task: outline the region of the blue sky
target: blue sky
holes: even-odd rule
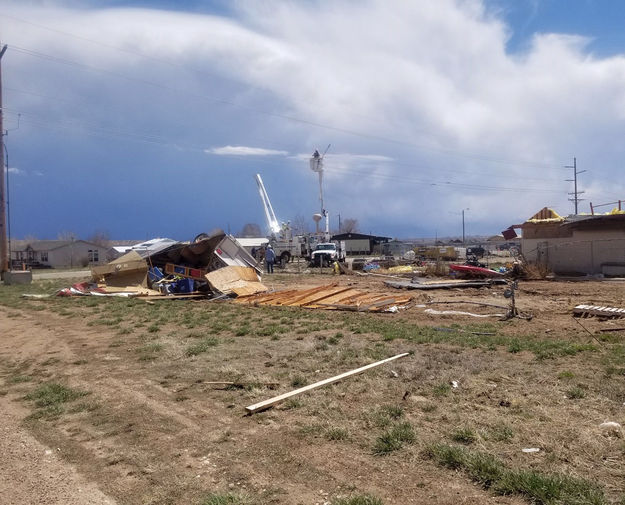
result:
[[[249,222],[266,225],[253,174],[261,173],[279,220],[304,219],[313,229],[312,214],[319,211],[316,175],[307,167],[310,154],[329,145],[323,192],[334,229],[339,217],[358,219],[361,231],[396,237],[460,235],[463,208],[468,234],[493,234],[528,217],[547,204],[562,214],[570,213],[571,171],[563,168],[577,156],[584,199],[579,208],[625,198],[622,170],[625,105],[625,8],[620,1],[445,0],[392,3],[381,0],[231,2],[226,1],[2,1],[0,35],[9,48],[3,59],[4,115],[10,172],[11,228],[14,237],[54,238],[66,230],[85,238],[99,229],[118,239],[164,236],[184,240],[218,227],[236,232]]]

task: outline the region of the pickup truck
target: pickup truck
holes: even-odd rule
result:
[[[332,243],[319,243],[315,248],[311,254],[311,264],[314,266],[327,266],[336,261],[340,260],[339,252],[336,244]]]

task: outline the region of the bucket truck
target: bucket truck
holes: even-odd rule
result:
[[[290,226],[290,222],[280,224],[275,214],[260,174],[256,174],[255,178],[257,183],[259,193],[263,206],[270,235],[269,242],[272,246],[278,260],[283,266],[290,261],[294,257],[307,257],[309,248],[307,237],[298,236],[294,237]]]

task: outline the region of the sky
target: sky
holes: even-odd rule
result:
[[[219,227],[236,234],[249,222],[268,230],[254,176],[260,173],[279,221],[304,222],[313,231],[312,214],[320,212],[318,175],[309,169],[309,158],[316,149],[324,153],[323,195],[333,231],[340,220],[357,219],[360,232],[399,238],[461,236],[463,210],[467,235],[491,235],[522,222],[547,205],[563,215],[575,212],[571,199],[574,157],[579,171],[580,212],[625,198],[622,164],[625,152],[625,3],[619,0],[355,0],[177,1],[0,0],[0,43],[9,46],[2,60],[4,139],[8,153],[11,236],[53,238],[68,231],[83,239],[102,231],[114,239],[172,238],[184,241]]]

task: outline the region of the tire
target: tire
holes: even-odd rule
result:
[[[290,261],[291,257],[290,253],[288,251],[284,251],[281,255],[280,258],[280,262],[283,269],[289,261]]]

